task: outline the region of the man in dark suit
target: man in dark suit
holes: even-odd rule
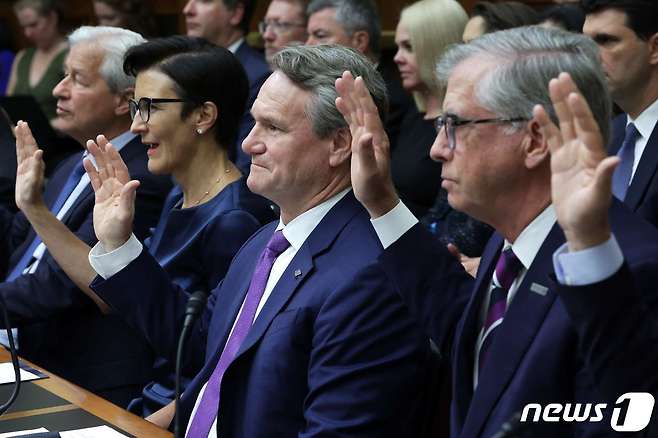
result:
[[[356,197],[366,206],[385,250],[379,260],[382,265],[381,275],[387,276],[434,341],[453,362],[453,399],[451,409],[451,434],[455,437],[492,437],[530,403],[614,403],[613,394],[603,390],[596,367],[586,360],[588,344],[582,339],[582,324],[567,312],[552,280],[554,252],[565,243],[565,235],[556,221],[556,211],[565,205],[551,203],[551,149],[557,148],[545,130],[547,116],[534,107],[539,103],[554,117],[565,111],[563,103],[552,104],[547,88],[536,88],[565,71],[571,74],[591,106],[603,139],[608,137],[609,102],[595,44],[583,36],[538,27],[515,29],[486,35],[468,44],[454,47],[443,58],[438,68],[440,81],[447,86],[439,132],[430,155],[443,162],[443,183],[451,206],[493,226],[497,231],[486,247],[475,280],[470,279],[444,248],[435,243],[396,196],[388,171],[388,143],[360,82],[346,74],[336,83],[341,97],[337,105],[348,121],[354,139],[352,180]],[[611,225],[631,270],[638,275],[638,291],[648,306],[655,309],[656,255],[658,251],[658,233],[616,201],[610,209]],[[529,424],[528,436],[599,436],[613,432],[608,422],[543,421]],[[580,128],[577,123],[563,124],[567,133]],[[553,169],[553,184],[559,171],[568,173],[568,167]],[[580,157],[572,152],[564,161],[572,162]],[[551,83],[551,95],[561,92]]]
[[[397,66],[389,59],[382,59],[381,54],[381,23],[376,4],[371,0],[312,0],[307,8],[308,23],[307,28],[308,37],[307,44],[338,44],[355,49],[367,56],[376,66],[385,81],[389,98],[389,112],[385,124],[387,133],[394,148],[402,121],[409,110],[415,111],[413,99],[402,87]]]
[[[139,337],[116,315],[102,315],[94,303],[79,290],[56,263],[27,220],[28,211],[15,214],[3,209],[0,215],[2,255],[9,267],[4,283],[0,283],[0,293],[6,304],[13,327],[18,327],[20,354],[53,372],[99,394],[120,405],[126,405],[149,379],[152,366],[152,351],[144,339]],[[130,169],[142,182],[136,201],[135,230],[144,237],[157,220],[164,199],[171,185],[169,180],[151,176],[146,168],[146,147],[129,131],[130,123],[128,104],[134,80],[122,72],[123,53],[116,53],[115,43],[119,41],[123,50],[144,41],[140,35],[122,29],[83,27],[70,34],[71,48],[65,62],[65,78],[52,90],[58,101],[55,125],[82,144],[102,132],[121,146],[121,154]],[[94,194],[88,179],[82,170],[82,153],[78,153],[62,162],[45,187],[44,202],[55,215],[86,244],[93,245],[96,241],[92,220]]]
[[[235,146],[234,155],[230,157],[245,175],[249,173],[250,165],[250,158],[241,148],[242,142],[252,128],[254,121],[249,112],[261,86],[270,74],[270,69],[262,54],[249,46],[245,40],[249,30],[249,25],[255,4],[254,0],[188,0],[183,10],[186,22],[187,36],[202,37],[215,44],[231,51],[243,65],[248,77],[250,88],[247,110],[241,122],[238,138]]]
[[[398,295],[383,286],[384,278],[369,270],[382,248],[369,223],[368,215],[350,191],[350,133],[335,106],[334,80],[346,67],[365,78],[381,116],[386,116],[386,91],[382,79],[365,58],[343,47],[301,46],[284,49],[272,59],[275,70],[262,88],[252,110],[256,124],[242,145],[253,159],[248,181],[249,189],[274,201],[281,209],[281,220],[258,231],[236,255],[223,282],[213,291],[188,347],[192,358],[205,357],[205,365],[187,389],[181,403],[183,424],[189,422],[188,437],[356,436],[391,437],[416,435],[415,399],[423,374],[428,342],[413,323]],[[130,234],[131,224],[122,218],[130,216],[130,182],[106,209],[96,207],[100,220],[95,228],[101,242],[90,251],[90,263],[100,275],[91,285],[98,295],[144,334],[164,357],[174,357],[179,331],[184,317],[185,297]],[[91,174],[101,182],[116,183],[102,174]],[[130,289],[139,289],[139,294],[125,293]]]
[[[582,31],[598,44],[609,89],[613,101],[625,112],[614,119],[612,140],[609,149],[611,154],[618,155],[621,159],[613,181],[613,194],[646,220],[658,227],[658,128],[658,38],[658,3],[652,0],[584,0],[583,4],[587,17]]]

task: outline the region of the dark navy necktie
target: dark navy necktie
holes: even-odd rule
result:
[[[636,142],[640,134],[634,124],[632,123],[627,125],[624,141],[618,153],[621,160],[614,172],[613,176],[612,189],[614,196],[623,201],[625,197],[630,184],[635,156],[635,148]]]
[[[78,163],[73,169],[56,200],[50,209],[53,214],[57,215],[73,191],[80,181],[85,171],[82,162],[82,154]],[[40,236],[36,235],[21,258],[7,277],[5,281],[12,281],[19,277],[30,264],[32,260],[34,252],[41,242]]]

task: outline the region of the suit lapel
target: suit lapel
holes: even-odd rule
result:
[[[280,278],[255,321],[236,355],[236,359],[247,350],[253,347],[263,335],[273,319],[284,307],[293,295],[305,281],[314,270],[314,257],[325,250],[331,245],[347,222],[361,209],[352,193],[348,193],[341,201],[331,209],[313,231],[301,247]]]
[[[479,326],[479,317],[484,296],[488,289],[493,272],[503,241],[503,237],[496,233],[492,236],[483,253],[472,295],[458,329],[455,346],[454,385],[453,394],[457,418],[453,419],[457,424],[453,426],[457,430],[461,429],[469,409],[473,394],[473,378],[474,352]]]
[[[465,422],[462,436],[479,436],[489,415],[494,409],[502,394],[512,378],[525,353],[533,341],[556,297],[555,293],[546,289],[549,284],[549,275],[553,273],[552,254],[565,240],[559,225],[555,224],[540,249],[511,303],[503,321],[490,348],[488,362],[481,375]]]
[[[658,130],[654,128],[651,135],[643,152],[637,168],[626,196],[625,202],[634,212],[638,208],[655,174],[658,167]]]

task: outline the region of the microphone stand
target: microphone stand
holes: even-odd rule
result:
[[[180,414],[179,410],[180,390],[180,381],[181,377],[183,356],[185,344],[194,323],[197,318],[205,308],[208,296],[205,291],[196,291],[189,297],[186,307],[184,324],[179,339],[176,358],[175,389],[175,397],[174,438],[182,438],[180,430]]]
[[[0,405],[0,415],[4,414],[15,401],[19,394],[21,382],[19,362],[8,314],[3,296],[0,294],[0,308],[1,306],[5,326],[7,330],[10,354],[15,375],[14,389],[8,400],[4,404]]]

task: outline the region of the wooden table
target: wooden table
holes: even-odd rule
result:
[[[109,402],[104,399],[45,370],[28,362],[24,362],[50,376],[48,378],[23,383],[17,402],[21,401],[24,406],[29,400],[21,400],[23,394],[23,386],[27,383],[36,385],[41,388],[68,402],[54,406],[44,407],[36,406],[6,413],[0,417],[0,425],[5,421],[34,416],[44,415],[66,411],[83,410],[128,433],[137,437],[148,437],[158,438],[173,437],[171,433],[158,427],[151,423]],[[0,348],[0,362],[11,362],[10,353],[5,348]],[[71,424],[68,430],[79,428],[76,424]]]

